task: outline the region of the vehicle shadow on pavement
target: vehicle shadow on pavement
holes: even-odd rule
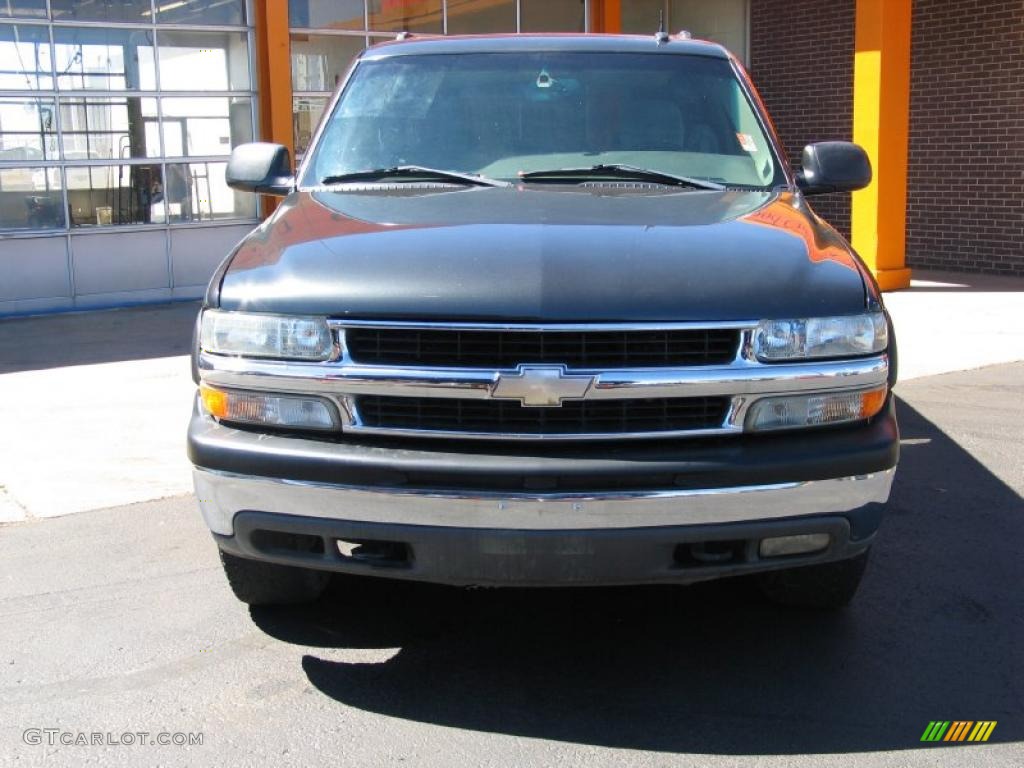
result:
[[[253,609],[252,619],[269,635],[289,643],[322,648],[400,648],[383,663],[344,663],[306,654],[301,663],[311,684],[328,697],[366,711],[451,727],[620,748],[737,755],[875,751],[918,747],[928,720],[998,720],[991,742],[1024,740],[1023,559],[1024,508],[1019,496],[931,423],[902,402],[899,415],[905,444],[890,511],[860,593],[848,610],[833,615],[784,610],[769,605],[745,582],[724,582],[685,588],[471,591],[371,580],[338,580],[324,599],[308,609]]]

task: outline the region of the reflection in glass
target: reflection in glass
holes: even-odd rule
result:
[[[585,29],[584,0],[521,0],[521,32],[583,32]]]
[[[1,98],[0,103],[0,161],[37,161],[58,158],[57,144],[55,110],[53,99],[43,99]]]
[[[293,102],[293,137],[296,156],[300,156],[307,150],[313,134],[326,107],[328,99],[324,97],[294,97]]]
[[[165,223],[167,209],[163,201],[163,181],[160,165],[108,165],[110,166],[69,167],[65,169],[69,210],[73,227],[84,227],[129,224]]]
[[[151,23],[152,10],[149,0],[117,0],[117,2],[91,2],[80,0],[50,0],[54,21],[91,21]]]
[[[11,17],[46,18],[46,0],[4,0],[0,5],[0,17]]]
[[[0,28],[0,90],[26,90],[53,89],[52,69],[52,62],[48,31],[45,26],[34,26],[3,24]]]
[[[360,30],[364,28],[364,0],[289,0],[289,25],[293,28],[322,28]]]
[[[59,168],[0,168],[0,229],[49,229],[64,228],[65,220]]]
[[[128,30],[97,27],[81,28],[54,27],[54,36],[58,88],[62,90],[154,90],[156,86],[152,32],[145,30]]]
[[[447,7],[448,24],[447,29],[449,34],[472,34],[510,32],[516,30],[516,0],[448,0]]]
[[[240,26],[246,23],[244,0],[178,0],[174,2],[163,2],[157,1],[157,23],[167,23],[205,25],[233,25]]]
[[[206,97],[185,97],[181,98],[166,98],[162,100],[164,140],[166,157],[189,156],[229,155],[233,146],[253,140],[251,102],[250,98]]]
[[[291,34],[292,89],[297,92],[320,91],[332,91],[335,87],[353,59],[365,47],[365,38],[361,36],[319,35]]]
[[[83,97],[79,98],[62,97],[60,102],[64,152],[64,158],[70,160],[107,159],[120,159],[144,157],[156,157],[160,155],[159,134],[155,131],[157,120],[155,99],[134,97],[110,98]]]
[[[409,0],[405,2],[397,2],[393,0],[369,0],[369,29],[376,31],[403,31],[441,34],[443,30],[442,0]]]
[[[243,32],[199,32],[176,30],[172,31],[160,31],[158,36],[159,50],[160,83],[162,90],[201,90],[208,91],[246,90],[250,89],[248,46],[248,34]]]
[[[193,162],[188,164],[168,164],[165,196],[170,223],[192,222],[256,217],[256,196],[248,193],[236,192],[227,186],[225,179],[226,163]]]

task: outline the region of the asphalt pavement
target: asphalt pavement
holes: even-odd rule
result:
[[[742,580],[685,588],[471,591],[370,580],[336,580],[325,598],[309,608],[249,610],[231,597],[191,495],[0,526],[0,763],[14,765],[198,765],[477,766],[726,766],[1018,766],[1024,763],[1024,474],[1020,436],[1024,431],[1024,363],[908,381],[899,386],[903,452],[890,509],[861,591],[849,609],[833,615],[772,608]],[[997,720],[988,745],[919,742],[930,720]],[[150,745],[156,739],[189,740],[203,743]]]

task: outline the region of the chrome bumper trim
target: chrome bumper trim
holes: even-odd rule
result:
[[[594,375],[596,380],[586,395],[586,400],[720,396],[763,394],[796,394],[810,391],[861,388],[885,384],[888,372],[888,358],[885,354],[861,359],[804,363],[764,364],[743,361],[721,366],[618,370],[571,369],[572,373]],[[366,394],[444,398],[489,399],[499,373],[515,374],[516,369],[406,368],[337,363],[289,363],[225,357],[203,353],[199,359],[200,376],[209,384],[222,387],[329,395],[353,395]]]
[[[440,492],[399,488],[369,488],[331,485],[223,473],[196,468],[193,472],[196,494],[204,518],[213,533],[232,535],[234,514],[244,510],[339,520],[464,528],[487,528],[521,530],[610,529],[768,520],[815,514],[841,513],[888,500],[894,470],[837,479],[721,488],[597,494],[513,494]]]

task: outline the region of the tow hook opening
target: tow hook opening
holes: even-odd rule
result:
[[[309,553],[321,555],[325,552],[324,542],[321,536],[263,529],[259,529],[252,532],[251,537],[252,546],[259,551],[269,553]]]
[[[374,540],[352,540],[336,539],[335,544],[336,551],[343,562],[355,562],[377,567],[407,567],[411,562],[411,549],[408,544],[401,542]]]
[[[675,549],[674,558],[676,564],[683,567],[697,567],[713,565],[719,565],[743,562],[747,542],[743,540],[716,540],[698,542],[684,543],[677,545]]]

